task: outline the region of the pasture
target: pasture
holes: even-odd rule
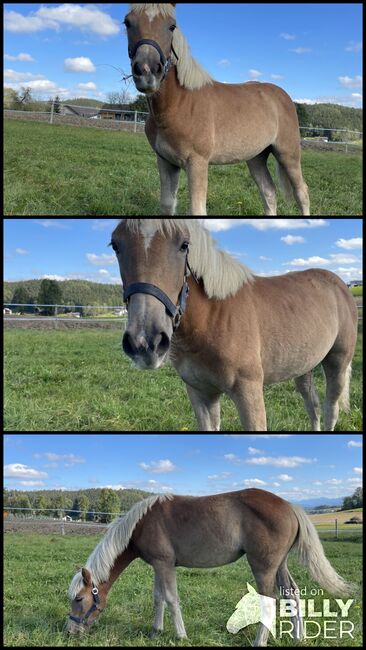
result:
[[[5,151],[4,159],[5,171],[4,214],[20,216],[113,216],[158,215],[160,186],[155,155],[143,134],[134,134],[66,125],[57,125],[17,120],[4,120]],[[302,152],[302,166],[305,179],[309,187],[312,215],[353,216],[362,215],[362,158],[357,154],[309,151]],[[237,165],[210,166],[209,173],[208,214],[222,216],[262,216],[263,210],[257,189],[245,163]],[[182,172],[178,201],[177,214],[186,215],[188,208],[187,176]],[[295,214],[295,206],[287,206],[279,193],[279,215]],[[275,177],[274,161],[269,160],[270,173]]]
[[[69,536],[11,533],[5,533],[4,597],[4,646],[9,647],[47,646],[88,647],[163,647],[176,646],[186,647],[253,646],[257,626],[251,626],[234,636],[226,632],[226,623],[245,592],[247,581],[254,586],[253,576],[245,558],[231,565],[216,569],[197,570],[178,568],[178,580],[183,613],[186,623],[189,640],[177,642],[174,637],[170,617],[166,615],[166,632],[152,641],[148,638],[153,616],[152,590],[153,570],[140,560],[133,563],[114,585],[105,612],[89,634],[80,638],[66,638],[63,629],[69,609],[67,590],[76,569],[83,564],[101,536]],[[361,535],[354,535],[337,540],[323,542],[327,557],[338,572],[356,584],[360,584],[362,556]],[[340,639],[336,631],[331,639],[325,639],[322,634],[315,640],[308,639],[303,645],[310,647],[345,647],[362,645],[361,626],[361,592],[358,592],[348,618],[355,624],[354,640],[347,637]],[[294,558],[290,557],[289,567],[297,583],[309,593],[312,588],[318,589],[318,585],[310,579],[306,571]],[[270,644],[279,647],[293,647],[293,642],[270,639]],[[322,607],[322,596],[314,596],[316,610]],[[323,624],[324,618],[317,618],[318,623]]]
[[[5,400],[4,431],[196,431],[196,422],[183,384],[173,368],[168,366],[156,372],[142,372],[135,369],[121,351],[121,329],[85,329],[80,325],[80,329],[50,330],[41,331],[15,328],[5,329]],[[308,431],[309,425],[302,399],[295,389],[293,381],[265,387],[265,396],[269,431]],[[353,377],[351,383],[351,411],[340,415],[336,431],[362,431],[362,358],[360,333],[353,365]],[[224,397],[222,431],[241,431],[238,415],[232,402]],[[323,401],[325,384],[322,371],[319,367],[315,372],[317,388]]]

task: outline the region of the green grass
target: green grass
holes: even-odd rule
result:
[[[5,140],[5,184],[4,215],[124,216],[159,215],[159,197],[160,189],[156,158],[144,134],[134,134],[82,127],[15,120],[5,120],[4,134]],[[302,161],[304,176],[310,190],[311,215],[353,216],[362,214],[362,158],[356,154],[304,151]],[[247,165],[243,164],[211,166],[209,171],[208,214],[222,216],[263,215],[263,210],[258,191],[249,173]],[[186,175],[182,172],[177,213],[186,215],[189,207]],[[294,206],[287,206],[279,196],[279,215],[299,214]],[[270,170],[274,175],[274,162],[270,160]]]
[[[88,635],[78,638],[69,638],[62,632],[69,609],[67,594],[69,584],[78,567],[82,566],[100,538],[96,536],[60,536],[10,533],[5,535],[4,604],[4,646],[27,646],[108,647],[162,647],[177,646],[216,647],[227,646],[240,647],[253,645],[257,626],[252,626],[234,636],[226,632],[226,623],[246,590],[246,583],[256,586],[246,558],[223,568],[203,570],[178,569],[178,583],[183,613],[189,640],[181,642],[175,640],[170,617],[166,613],[166,632],[152,642],[148,637],[153,618],[152,588],[153,570],[141,561],[134,562],[113,586],[104,614]],[[326,554],[334,568],[348,580],[359,584],[361,577],[362,549],[359,540],[324,542]],[[355,639],[324,639],[322,635],[316,640],[308,640],[303,645],[317,647],[362,646],[360,592],[350,611],[350,619],[355,625]],[[289,567],[297,583],[309,593],[312,588],[319,590],[317,583],[311,580],[307,572],[294,558],[290,558]],[[293,646],[286,639],[269,642],[278,647]],[[314,597],[316,610],[323,604],[321,594]],[[331,599],[332,609],[336,603]]]
[[[135,369],[121,351],[121,334],[119,330],[58,330],[43,331],[15,329],[5,330],[5,414],[4,431],[164,431],[197,430],[196,422],[182,381],[171,366],[155,372],[142,372]],[[269,431],[309,431],[309,422],[301,397],[295,390],[293,381],[265,387],[265,394]],[[362,359],[360,338],[354,361],[351,388],[351,413],[341,413],[337,427],[337,431],[362,431]],[[223,408],[222,431],[242,431],[235,405],[225,396],[222,401]],[[316,383],[323,400],[325,387],[322,371],[319,367],[316,371]]]

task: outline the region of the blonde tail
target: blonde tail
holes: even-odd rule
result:
[[[352,373],[352,364],[350,363],[346,371],[346,379],[344,388],[342,393],[339,399],[339,408],[345,411],[350,411],[350,384]]]
[[[331,594],[343,596],[352,594],[356,586],[347,583],[334,569],[326,557],[316,529],[303,509],[297,506],[291,505],[299,523],[299,532],[297,540],[293,548],[296,552],[301,563],[307,567],[312,577],[316,581]]]

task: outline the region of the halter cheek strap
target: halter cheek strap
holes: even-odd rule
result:
[[[172,318],[174,331],[179,327],[182,317],[186,310],[189,293],[188,279],[189,271],[197,282],[197,280],[191,270],[188,259],[188,255],[189,251],[187,251],[183,286],[179,295],[178,302],[176,306],[165,292],[155,285],[141,282],[131,284],[124,290],[124,301],[128,307],[130,296],[137,294],[147,294],[153,296],[162,303],[165,307],[169,316]]]
[[[99,608],[100,603],[99,592],[97,587],[93,583],[93,587],[91,592],[93,597],[93,604],[89,610],[81,617],[76,617],[71,614],[69,615],[69,619],[75,622],[79,625],[88,625],[88,620],[92,614],[96,611],[102,612],[103,610]]]

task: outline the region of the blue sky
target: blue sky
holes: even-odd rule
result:
[[[229,252],[259,275],[275,275],[315,267],[330,269],[347,281],[362,279],[362,219],[261,219],[203,219],[221,248]],[[47,277],[61,280],[68,279],[85,279],[97,282],[117,284],[121,282],[117,262],[112,250],[107,247],[112,232],[117,223],[117,219],[29,219],[4,219],[5,250],[5,280],[13,281]]]
[[[178,23],[191,46],[193,54],[215,79],[224,82],[243,82],[249,80],[270,81],[281,85],[295,101],[335,102],[348,106],[360,107],[362,103],[361,89],[362,77],[362,4],[358,3],[301,3],[283,4],[181,3],[177,10]],[[122,22],[128,7],[127,3],[63,4],[5,3],[5,85],[18,89],[23,84],[30,85],[38,96],[44,98],[58,93],[63,100],[83,96],[106,100],[108,93],[126,88],[135,96],[134,87],[121,84],[119,72],[106,64],[129,71],[125,31]]]
[[[266,489],[293,501],[321,497],[334,498],[352,494],[355,488],[362,484],[362,435],[330,434],[151,434],[138,435],[116,434],[61,435],[57,434],[25,434],[5,436],[5,487],[21,489],[40,489],[45,488],[76,489],[108,486],[116,489],[132,487],[155,491],[170,491],[174,493],[202,495],[253,487]]]

